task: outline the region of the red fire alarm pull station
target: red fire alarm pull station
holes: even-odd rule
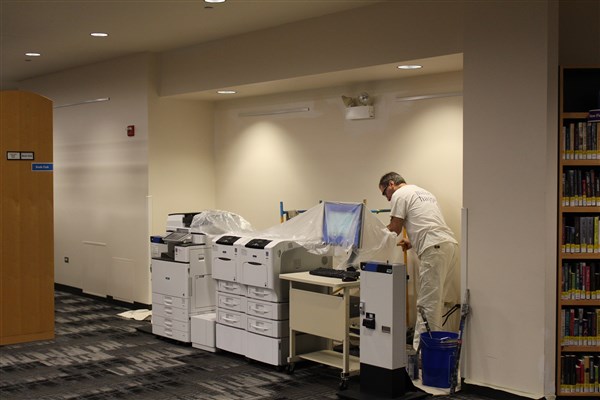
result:
[[[130,125],[128,126],[127,127],[127,136],[131,137],[135,136],[135,127],[134,125]]]

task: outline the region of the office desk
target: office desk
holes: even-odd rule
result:
[[[350,289],[359,287],[361,281],[344,282],[340,279],[311,275],[307,272],[280,274],[280,279],[288,280],[290,284],[289,309],[290,349],[288,360],[288,371],[292,372],[294,368],[294,363],[302,359],[308,360],[342,369],[341,376],[340,389],[346,389],[348,378],[359,373],[360,369],[359,357],[349,355],[349,330],[350,320],[349,316],[350,306]],[[328,348],[304,354],[296,354],[296,332],[306,333],[342,342],[343,352],[339,353]]]

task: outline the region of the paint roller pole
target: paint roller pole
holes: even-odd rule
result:
[[[430,338],[432,338],[431,330],[427,319],[423,308],[423,307],[418,306],[418,310],[422,318],[426,329],[428,333]]]
[[[469,297],[469,289],[466,289],[464,301],[461,308],[461,316],[460,320],[458,336],[456,352],[455,357],[455,363],[453,367],[451,378],[451,382],[450,393],[451,395],[455,393],[458,384],[458,380],[459,364],[462,344],[462,340],[464,332],[465,327],[466,319],[470,312]]]
[[[406,326],[408,327],[410,320],[410,311],[409,302],[408,287],[407,285],[405,292],[405,311],[406,313],[405,318]],[[404,264],[406,268],[407,278],[408,280],[408,261],[407,250],[403,249],[403,258]],[[402,233],[404,238],[408,237],[407,236],[406,229],[405,231],[404,227]]]

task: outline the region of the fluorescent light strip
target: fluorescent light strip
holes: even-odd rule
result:
[[[94,103],[99,102],[109,101],[111,99],[108,97],[104,98],[101,98],[89,100],[81,101],[83,102],[71,103],[67,104],[59,105],[53,107],[54,109],[59,108],[68,107],[78,105]]]
[[[412,101],[429,99],[438,98],[451,97],[458,96],[462,96],[462,92],[450,92],[452,93],[447,93],[435,94],[416,96],[402,97],[396,97],[395,100],[399,102],[402,101]]]
[[[238,116],[242,117],[257,116],[274,115],[292,113],[306,112],[310,111],[310,107],[303,107],[301,108],[283,109],[263,111],[253,112],[243,112],[238,114]]]
[[[409,70],[420,69],[423,67],[420,65],[400,65],[396,68],[403,70]]]

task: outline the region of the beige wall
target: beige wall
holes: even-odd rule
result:
[[[169,213],[198,211],[215,208],[214,141],[213,122],[213,104],[204,102],[180,100],[151,96],[150,117],[151,134],[149,140],[148,168],[149,180],[149,202],[150,234],[160,235],[165,233],[167,216]]]
[[[218,206],[239,213],[260,229],[279,223],[279,202],[283,201],[286,209],[305,209],[316,205],[320,200],[361,201],[366,200],[370,208],[389,208],[389,204],[377,189],[379,179],[386,171],[397,170],[409,181],[428,188],[439,196],[442,207],[447,211],[449,223],[459,233],[462,184],[462,98],[458,96],[416,101],[397,101],[396,97],[435,93],[462,92],[462,74],[458,72],[416,78],[386,81],[365,85],[355,94],[356,89],[345,87],[327,88],[282,95],[217,103],[215,112],[217,200]],[[368,120],[346,120],[341,95],[356,95],[365,90],[375,99],[375,118]],[[305,107],[311,111],[267,116],[243,116],[244,113],[277,111]]]
[[[22,82],[21,87],[43,94],[54,101],[54,112],[54,150],[55,276],[56,282],[82,289],[86,292],[98,295],[110,295],[117,299],[149,303],[149,271],[147,257],[148,235],[146,197],[148,193],[148,78],[150,62],[148,55],[137,55],[54,74],[49,76]],[[128,137],[126,131],[127,125],[136,125],[136,137]],[[109,101],[84,104],[75,104],[89,100],[109,97]],[[67,264],[63,258],[70,257]]]
[[[475,2],[470,4],[467,16],[464,61],[464,184],[463,203],[468,212],[468,254],[464,260],[473,308],[466,344],[467,382],[488,386],[530,397],[539,398],[554,392],[556,259],[556,154],[557,132],[556,95],[557,67],[556,36],[547,29],[556,18],[556,6],[551,2]]]

